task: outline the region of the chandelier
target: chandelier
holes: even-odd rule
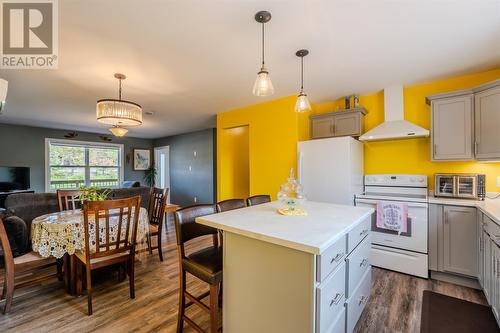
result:
[[[122,127],[137,126],[142,124],[142,107],[138,104],[130,101],[122,100],[122,80],[127,79],[124,74],[117,73],[113,76],[119,80],[119,99],[102,99],[97,101],[96,110],[96,116],[98,121],[102,123],[114,126],[110,130],[115,136],[124,136],[128,130]],[[117,135],[119,133],[122,135]]]

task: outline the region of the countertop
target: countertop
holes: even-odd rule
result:
[[[368,216],[375,212],[373,208],[340,205],[307,201],[300,207],[308,212],[308,216],[288,216],[280,215],[276,210],[283,206],[277,201],[273,202],[211,215],[200,217],[196,219],[198,223],[233,233],[313,254],[320,254],[336,241],[360,223]]]
[[[448,205],[463,206],[476,207],[489,217],[495,222],[500,225],[500,198],[494,199],[490,199],[486,198],[484,201],[464,199],[448,198],[429,196],[427,201],[431,204],[439,204]]]

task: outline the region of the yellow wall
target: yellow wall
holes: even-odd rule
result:
[[[279,189],[279,185],[285,181],[289,168],[296,165],[296,141],[309,139],[309,114],[298,114],[293,111],[296,96],[288,97],[219,114],[217,118],[218,129],[250,124],[250,194],[267,193],[274,195]],[[500,163],[462,162],[430,162],[430,138],[415,139],[374,142],[365,143],[365,173],[408,173],[425,174],[429,176],[429,186],[433,188],[432,177],[434,173],[448,172],[465,173],[485,173],[487,177],[487,191],[500,191],[496,184],[496,177],[500,175]],[[425,97],[433,94],[469,88],[500,78],[500,69],[499,69],[422,84],[404,87],[405,119],[430,129],[430,108],[425,103]],[[368,110],[368,114],[365,118],[365,132],[384,121],[383,91],[360,97],[360,104]],[[342,108],[343,99],[331,102],[313,105],[312,113],[316,114],[334,111],[337,107]],[[218,163],[220,163],[220,156],[224,154],[219,137]],[[219,192],[229,184],[218,181]]]
[[[228,178],[221,174],[225,167],[223,157],[226,153],[224,137],[224,129],[240,126],[248,125],[249,133],[249,162],[250,170],[249,189],[250,195],[263,194],[270,194],[275,198],[281,184],[285,182],[291,167],[296,167],[297,117],[294,111],[295,97],[289,97],[238,109],[217,115],[218,176],[218,200],[226,200],[227,188],[232,187],[228,182]]]
[[[220,141],[221,143],[220,150],[224,152],[220,157],[220,176],[219,181],[226,185],[220,188],[219,198],[222,200],[233,198],[245,198],[249,196],[249,126],[240,126],[232,128],[220,130]]]

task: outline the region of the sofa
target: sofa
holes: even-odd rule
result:
[[[3,214],[3,218],[6,224],[14,224],[19,225],[21,220],[25,223],[28,236],[28,239],[31,239],[31,223],[33,219],[39,216],[59,211],[57,195],[54,191],[54,193],[21,193],[9,195],[6,199],[5,204],[6,211]],[[126,188],[112,189],[109,195],[108,199],[117,199],[131,197],[139,195],[141,196],[141,207],[148,209],[149,205],[150,187],[133,187],[131,188]]]

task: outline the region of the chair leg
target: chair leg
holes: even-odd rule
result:
[[[149,254],[152,255],[152,243],[151,232],[148,232],[147,237],[147,245],[149,250]]]
[[[133,257],[132,256],[128,263],[129,271],[129,280],[130,294],[130,298],[133,299],[135,298],[135,258]]]
[[[219,285],[215,284],[214,285],[210,285],[210,333],[217,333],[218,329],[218,286]]]
[[[184,295],[186,287],[186,272],[181,269],[180,279],[179,294],[179,304],[178,315],[177,328],[176,332],[179,333],[183,332],[184,313],[185,311],[185,297]]]
[[[3,313],[5,314],[10,311],[11,306],[13,298],[14,289],[15,283],[14,271],[12,269],[10,272],[6,272],[5,276],[4,287],[3,293],[6,299],[4,308]]]
[[[77,260],[75,264],[76,266],[76,278],[75,276],[76,281],[75,290],[74,289],[75,295],[77,295],[78,296],[82,294],[82,287],[83,283],[82,278],[82,264]]]
[[[88,302],[88,315],[92,315],[93,311],[92,310],[92,296],[91,277],[91,271],[90,267],[86,266],[86,286]]]
[[[7,281],[6,276],[4,279],[2,293],[0,297],[0,300],[2,300],[6,297],[7,285]]]
[[[157,242],[159,257],[161,262],[163,262],[162,244],[161,242],[162,236],[162,228],[161,224],[159,226],[157,237]]]

